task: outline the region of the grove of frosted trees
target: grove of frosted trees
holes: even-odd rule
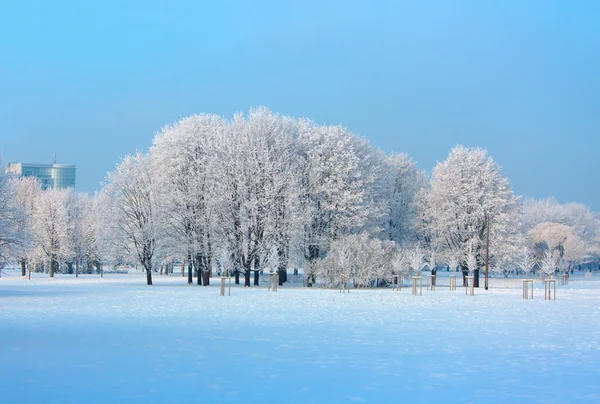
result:
[[[490,270],[506,275],[517,270],[527,276],[535,270],[552,276],[557,270],[566,272],[583,263],[597,261],[600,254],[600,216],[578,203],[559,204],[555,199],[523,200],[514,194],[499,165],[482,148],[453,147],[446,160],[435,165],[429,177],[405,154],[386,154],[340,126],[323,126],[308,120],[280,116],[262,107],[229,119],[207,114],[190,116],[160,130],[149,150],[124,157],[94,197],[71,190],[42,190],[34,178],[10,178],[0,170],[0,265],[11,260],[19,263],[24,277],[26,270],[80,274],[101,271],[102,266],[133,265],[144,270],[150,286],[154,272],[171,272],[176,262],[187,271],[187,282],[207,286],[213,273],[228,273],[247,286],[258,283],[262,271],[302,271],[306,285],[334,286],[341,273],[349,273],[355,287],[374,287],[389,284],[393,274],[408,275],[426,268],[433,271],[443,268],[472,274],[478,283],[479,273],[488,263]]]

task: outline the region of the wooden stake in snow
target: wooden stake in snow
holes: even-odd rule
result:
[[[271,291],[271,287],[273,290],[273,292],[277,292],[277,289],[279,281],[279,277],[277,272],[269,272],[268,277],[268,291]]]
[[[564,274],[560,275],[560,284],[563,285],[567,285],[568,283],[569,275],[567,274]]]
[[[220,296],[224,296],[225,288],[225,281],[228,281],[228,296],[230,296],[231,284],[231,277],[223,276],[220,279]]]
[[[552,300],[551,288],[552,289],[553,287],[554,295],[554,300],[556,300],[556,280],[554,279],[546,279],[544,280],[545,294],[545,300]]]
[[[533,295],[534,281],[533,279],[523,279],[523,299],[529,299],[529,298],[533,299]],[[529,285],[531,287],[531,291],[529,294]]]
[[[427,290],[430,291],[428,290],[434,291],[435,289],[436,283],[435,281],[436,275],[427,275]]]
[[[349,282],[350,277],[349,274],[340,274],[340,293],[343,293],[347,291],[349,294],[349,288],[350,280]]]
[[[413,276],[412,279],[412,295],[417,295],[417,280],[419,284],[419,295],[422,295],[422,276]]]
[[[471,296],[474,296],[474,276],[466,276],[465,279],[466,280],[465,287],[465,294],[468,295],[469,295],[469,290]]]
[[[456,290],[456,276],[454,275],[450,275],[449,278],[449,290],[452,291]]]

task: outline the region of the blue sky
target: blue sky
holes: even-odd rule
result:
[[[227,116],[263,105],[282,114],[310,118],[319,123],[342,124],[386,151],[407,152],[427,171],[446,157],[451,147],[459,143],[487,148],[509,178],[516,193],[530,197],[554,196],[561,202],[578,201],[600,211],[600,170],[598,156],[600,135],[600,1],[465,1],[363,2],[322,0],[316,1],[199,2],[195,1],[119,1],[85,2],[3,1],[0,21],[0,150],[5,161],[50,162],[56,150],[59,162],[78,165],[77,190],[93,192],[123,155],[148,148],[156,131],[164,125],[193,113],[208,112]]]

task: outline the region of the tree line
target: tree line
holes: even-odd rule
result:
[[[18,260],[25,276],[26,267],[40,271],[78,273],[98,270],[101,265],[137,264],[145,270],[148,284],[152,284],[152,275],[162,267],[171,268],[177,261],[187,269],[189,283],[208,284],[213,271],[229,273],[249,287],[263,270],[285,272],[290,268],[302,268],[307,285],[333,286],[343,271],[350,274],[356,287],[373,287],[391,282],[392,274],[406,275],[427,266],[434,271],[442,265],[476,274],[487,262],[492,270],[502,273],[519,268],[526,273],[538,269],[551,274],[560,269],[566,271],[578,262],[598,258],[600,217],[584,205],[573,203],[562,205],[552,199],[526,201],[515,195],[500,167],[483,149],[455,146],[446,160],[435,165],[430,175],[417,169],[415,162],[405,154],[387,154],[340,126],[319,125],[309,120],[280,116],[263,107],[229,118],[205,114],[190,116],[160,130],[149,150],[124,157],[94,197],[69,190],[41,190],[35,178],[10,178],[2,171],[0,178],[0,260]]]

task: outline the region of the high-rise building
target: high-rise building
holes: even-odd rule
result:
[[[8,164],[7,173],[18,177],[27,177],[32,176],[36,178],[40,181],[43,190],[52,188],[55,189],[75,188],[75,177],[76,169],[75,165],[56,164],[34,164],[15,162]]]

